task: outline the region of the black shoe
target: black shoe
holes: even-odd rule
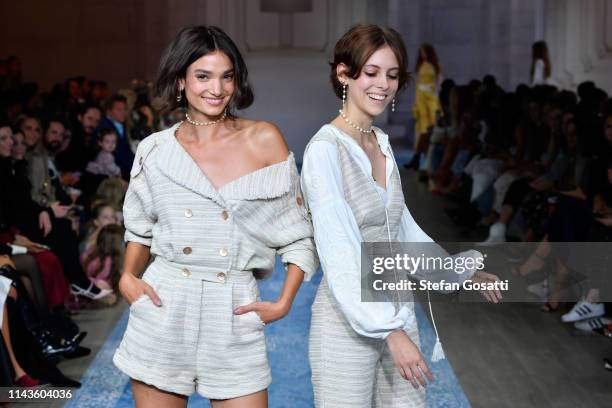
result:
[[[58,387],[67,387],[76,388],[81,387],[81,382],[73,380],[65,376],[57,367],[53,365],[44,370],[44,377],[46,381],[50,382],[53,386]]]
[[[63,356],[68,359],[73,359],[83,357],[88,355],[91,353],[91,349],[85,347],[79,346],[77,346],[74,350],[66,353],[65,352]]]
[[[77,345],[79,345],[86,336],[87,336],[88,332],[84,331],[78,333],[69,340]]]
[[[67,310],[57,310],[52,312],[50,316],[41,323],[41,328],[51,332],[62,338],[76,340],[79,336],[83,338],[86,334],[81,335],[79,327],[70,317]]]
[[[61,356],[63,354],[74,350],[78,346],[75,342],[61,338],[46,330],[44,330],[37,333],[33,333],[34,337],[40,348],[42,355],[46,358],[53,358]]]

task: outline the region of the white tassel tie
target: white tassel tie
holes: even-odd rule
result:
[[[436,338],[436,342],[434,346],[432,355],[431,360],[432,362],[436,362],[445,358],[445,355],[440,341],[439,338]]]
[[[433,350],[431,360],[432,362],[436,362],[445,359],[445,354],[442,347],[439,337],[433,314],[432,309],[429,292],[427,289],[427,295],[430,315],[432,320],[432,322],[436,336],[436,341]]]

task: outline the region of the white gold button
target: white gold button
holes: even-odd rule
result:
[[[229,251],[225,248],[223,248],[219,250],[219,254],[223,257],[226,257],[229,253]]]
[[[191,209],[187,208],[188,209],[185,209],[184,213],[185,217],[190,218],[193,216],[193,213]]]
[[[217,274],[217,279],[222,282],[224,282],[226,279],[226,274],[222,272],[221,272]]]
[[[227,211],[223,211],[221,214],[223,220],[227,220],[229,217],[229,213]]]
[[[182,268],[181,272],[182,276],[186,277],[190,276],[191,273],[190,273],[189,269],[185,268]]]

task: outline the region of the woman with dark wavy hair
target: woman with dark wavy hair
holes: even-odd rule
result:
[[[266,352],[264,325],[286,316],[303,279],[309,279],[317,268],[311,226],[303,204],[296,165],[279,130],[271,123],[238,118],[236,111],[247,107],[254,101],[245,64],[233,41],[220,28],[199,26],[182,29],[162,57],[156,88],[158,109],[169,110],[182,106],[185,110],[185,120],[144,139],[138,147],[124,206],[127,247],[119,289],[130,304],[130,316],[126,333],[114,357],[114,363],[132,378],[132,387],[137,407],[186,407],[188,395],[195,392],[209,399],[214,408],[235,407],[262,408],[267,406],[267,391],[271,378]],[[287,276],[279,299],[274,302],[260,302],[256,279],[272,272],[277,252],[285,265]]]

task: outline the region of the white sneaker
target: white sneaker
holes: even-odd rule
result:
[[[590,319],[574,323],[574,327],[579,330],[584,331],[590,331],[604,327],[612,322],[612,320],[604,317],[598,317],[596,318]]]
[[[490,226],[488,238],[484,241],[477,243],[477,245],[484,246],[491,246],[497,244],[506,242],[506,225],[500,222],[496,222]]]
[[[542,302],[546,302],[547,299],[549,294],[548,282],[547,278],[541,282],[533,284],[527,286],[527,291],[537,296]]]
[[[576,322],[576,321],[588,319],[596,317],[603,316],[605,312],[603,303],[592,303],[585,300],[581,300],[574,305],[574,306],[568,313],[564,314],[561,318],[563,322]]]

